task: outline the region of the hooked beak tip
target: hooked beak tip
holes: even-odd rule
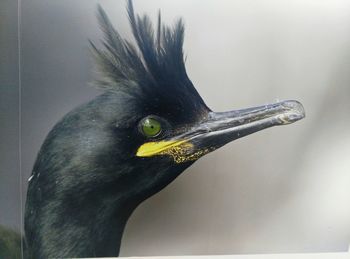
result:
[[[279,115],[278,116],[278,120],[279,118],[280,125],[284,125],[292,123],[302,119],[305,118],[305,111],[303,106],[300,102],[293,100],[283,101],[282,105],[285,110],[284,112]]]

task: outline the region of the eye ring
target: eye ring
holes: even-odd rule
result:
[[[149,138],[153,138],[157,137],[162,134],[163,130],[162,120],[161,119],[156,117],[157,116],[148,116],[144,118],[139,122],[139,130],[145,137]]]

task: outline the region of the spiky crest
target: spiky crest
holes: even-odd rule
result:
[[[132,93],[146,87],[169,86],[169,83],[189,88],[193,88],[191,92],[196,91],[187,76],[184,61],[183,49],[184,33],[184,24],[180,18],[172,28],[162,24],[160,11],[158,15],[158,20],[155,33],[150,17],[146,15],[142,16],[135,14],[132,1],[128,0],[127,5],[127,11],[132,31],[136,45],[123,38],[113,26],[102,7],[98,5],[98,18],[100,26],[104,34],[102,42],[103,48],[101,49],[97,48],[95,44],[91,42],[92,49],[97,61],[100,74],[98,81],[97,79],[98,86],[108,90],[119,91],[125,91]]]

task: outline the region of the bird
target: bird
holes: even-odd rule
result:
[[[274,126],[290,124],[304,118],[306,114],[301,103],[292,99],[255,107],[223,112],[214,112],[207,106],[189,78],[185,66],[185,57],[183,48],[184,36],[184,24],[181,18],[176,21],[173,26],[164,25],[159,11],[155,26],[147,14],[139,15],[135,13],[132,0],[128,0],[126,4],[127,13],[134,40],[124,39],[112,24],[102,7],[98,5],[98,20],[104,36],[98,44],[90,41],[92,54],[95,58],[98,72],[95,83],[101,90],[101,94],[69,112],[49,132],[39,151],[29,179],[25,209],[24,227],[25,231],[24,244],[26,258],[103,257],[118,257],[123,231],[130,216],[141,203],[170,184],[186,169],[203,156],[237,139]]]

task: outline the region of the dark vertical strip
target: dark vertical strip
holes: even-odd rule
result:
[[[21,0],[18,0],[17,4],[18,4],[17,14],[18,16],[17,24],[18,40],[18,90],[18,105],[19,103],[18,112],[18,126],[19,124],[18,133],[18,138],[19,136],[18,144],[19,168],[20,178],[19,176],[20,196],[20,226],[21,236],[24,237],[24,228],[23,197],[23,191],[22,160],[22,143],[21,139],[22,135],[22,121],[21,112],[22,108],[21,103],[22,96],[21,91],[22,93],[21,74]],[[24,257],[24,243],[23,245],[24,238],[22,238],[21,241],[21,255],[23,259]]]

